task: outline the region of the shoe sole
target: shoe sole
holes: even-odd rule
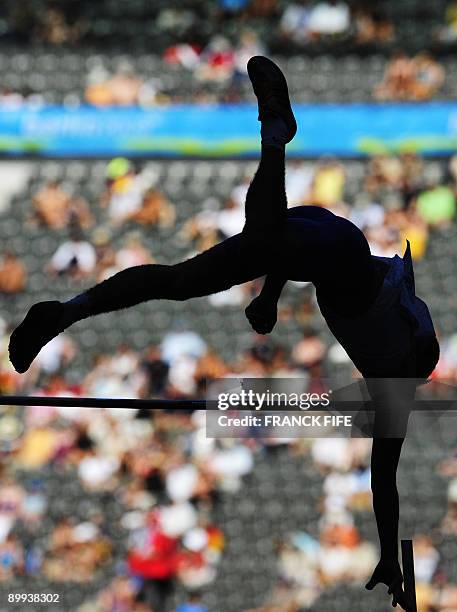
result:
[[[10,339],[9,348],[9,354],[10,360],[15,369],[18,373],[22,373],[26,372],[37,355],[44,346],[60,332],[56,326],[58,320],[62,312],[62,304],[57,301],[46,301],[33,305],[22,322],[13,332]],[[42,332],[36,336],[38,330]]]
[[[275,86],[283,88],[285,96],[287,99],[287,104],[273,96],[265,105],[265,110],[269,111],[280,116],[285,121],[290,133],[289,143],[295,135],[297,130],[297,126],[290,100],[287,81],[281,69],[271,60],[263,56],[254,56],[248,61],[247,68],[249,77],[253,86],[254,92],[259,101],[259,121],[260,119],[260,108],[263,103],[261,99],[262,94],[256,90],[256,86],[261,83],[268,83]]]

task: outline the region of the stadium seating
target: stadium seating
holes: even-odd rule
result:
[[[223,96],[227,89],[227,83],[202,84],[196,80],[192,72],[185,68],[168,64],[151,54],[113,53],[100,53],[87,51],[80,53],[50,49],[37,49],[33,55],[23,53],[19,48],[0,48],[0,68],[3,86],[19,92],[40,94],[48,104],[64,103],[71,105],[84,103],[84,92],[89,72],[94,67],[104,68],[109,72],[114,72],[127,62],[142,80],[156,79],[162,92],[174,97],[190,101],[197,92],[205,91]],[[380,53],[363,57],[352,54],[337,59],[328,54],[315,57],[300,55],[292,58],[276,57],[288,76],[290,91],[295,102],[352,102],[372,100],[373,89],[382,79],[387,59]],[[457,64],[455,58],[449,57],[442,60],[447,76],[437,98],[452,99],[457,91]],[[246,80],[237,85],[241,99],[253,100],[250,83]]]

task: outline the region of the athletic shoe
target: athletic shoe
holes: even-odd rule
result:
[[[269,116],[280,117],[284,120],[288,129],[288,143],[292,140],[297,130],[297,125],[290,102],[287,83],[285,78],[280,68],[271,60],[263,56],[254,56],[248,61],[247,68],[249,77],[252,83],[254,92],[258,99],[259,121],[263,120]]]
[[[45,345],[64,329],[59,325],[63,311],[63,306],[61,302],[57,301],[44,301],[36,304],[31,307],[23,321],[13,332],[10,338],[9,347],[9,352],[10,360],[16,371],[20,373],[26,372],[41,349]]]

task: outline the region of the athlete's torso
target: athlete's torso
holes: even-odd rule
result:
[[[364,312],[353,315],[343,315],[335,311],[322,297],[317,294],[319,306],[330,330],[344,348],[353,362],[362,374],[373,376],[396,376],[401,375],[407,359],[413,348],[413,338],[415,334],[434,333],[432,321],[427,307],[424,302],[415,296],[412,263],[408,244],[404,259],[397,256],[390,258],[374,258],[377,264],[384,268],[385,274],[381,287],[374,301]]]

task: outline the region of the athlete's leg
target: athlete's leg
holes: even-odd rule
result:
[[[262,145],[260,162],[256,173],[247,193],[245,205],[245,225],[242,232],[243,240],[242,245],[252,256],[260,258],[271,256],[280,234],[286,222],[287,214],[287,201],[285,185],[285,150],[267,145]]]
[[[63,304],[59,302],[42,302],[32,306],[24,320],[12,334],[10,342],[10,359],[17,371],[25,372],[41,348],[59,333],[76,322],[85,318],[134,306],[142,302],[156,299],[185,300],[222,291],[234,285],[243,283],[266,274],[276,258],[278,233],[284,223],[287,207],[284,182],[284,151],[264,144],[258,171],[248,191],[246,202],[246,224],[242,233],[225,241],[187,261],[172,266],[155,264],[137,266],[126,269]]]
[[[264,261],[274,262],[278,252],[277,245],[285,225],[287,214],[287,202],[285,184],[285,146],[295,136],[296,124],[290,102],[286,79],[277,65],[263,57],[253,57],[248,63],[248,73],[258,100],[259,116],[261,123],[261,157],[258,169],[248,191],[245,206],[245,224],[242,234],[242,250],[246,258]]]
[[[240,245],[242,240],[239,234],[188,260],[174,265],[164,265],[152,264],[132,267],[118,273],[65,303],[56,302],[43,302],[33,305],[24,320],[13,332],[9,344],[10,358],[17,371],[22,372],[26,371],[41,348],[59,333],[77,321],[102,313],[114,311],[130,307],[143,302],[155,299],[185,300],[218,292],[264,275],[267,271],[262,262],[252,262],[242,258]]]
[[[366,586],[370,591],[378,583],[386,584],[393,595],[393,603],[398,602],[404,609],[408,609],[406,597],[401,585],[403,578],[399,563],[398,554],[399,497],[396,480],[397,470],[403,443],[407,433],[409,415],[414,406],[415,384],[412,380],[397,378],[377,378],[367,380],[367,386],[371,396],[375,413],[371,462],[371,486],[373,494],[373,505],[378,531],[381,553],[380,561]]]
[[[284,227],[287,206],[284,183],[284,145],[294,137],[296,125],[290,103],[285,78],[277,66],[265,58],[253,58],[247,66],[259,103],[259,118],[262,122],[262,155],[258,171],[249,190],[246,205],[246,224],[241,236],[228,240],[191,260],[172,266],[154,265],[134,267],[121,272],[64,304],[57,302],[42,302],[32,307],[23,322],[13,333],[10,340],[10,358],[17,371],[25,372],[41,348],[58,333],[78,320],[101,313],[126,308],[151,299],[164,299],[183,300],[216,292],[265,274],[273,261],[275,250],[273,246],[278,231]]]
[[[88,290],[84,295],[88,303],[88,316],[130,307],[149,300],[164,299],[182,301],[219,292],[266,274],[265,266],[242,260],[240,253],[241,235],[239,234],[216,245],[210,249],[190,259],[174,265],[147,264],[126,269]]]

